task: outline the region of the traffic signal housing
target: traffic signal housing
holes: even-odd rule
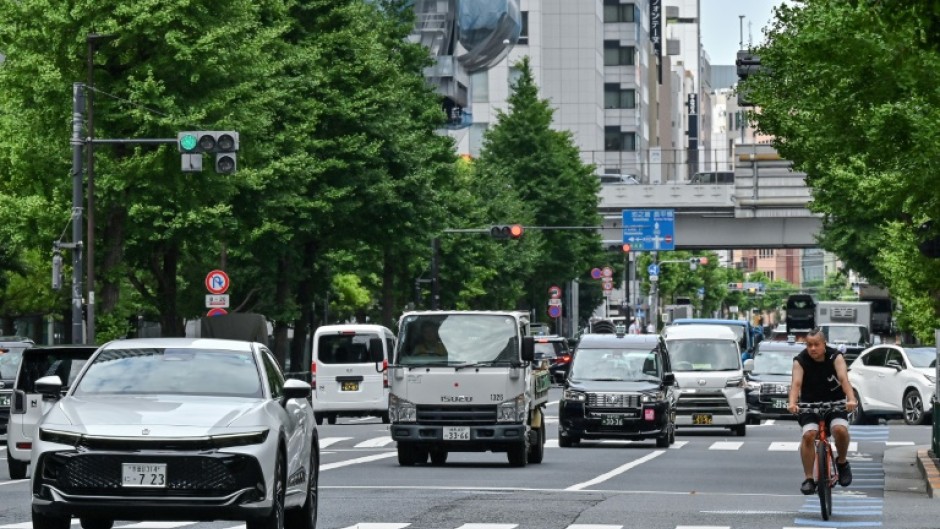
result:
[[[623,253],[627,253],[631,251],[630,244],[626,243],[612,243],[607,245],[607,251],[612,252]]]
[[[760,56],[747,50],[741,50],[737,52],[736,65],[736,71],[739,81],[737,87],[737,93],[738,105],[742,107],[754,106],[754,102],[750,101],[746,90],[743,90],[742,83],[751,76],[760,72],[762,68]]]
[[[235,131],[186,131],[178,133],[178,147],[182,157],[182,172],[200,172],[202,168],[202,153],[215,154],[215,171],[221,174],[230,174],[235,172],[237,168],[237,152],[239,148],[239,134]]]
[[[516,224],[510,225],[493,225],[490,229],[490,236],[496,239],[520,239],[524,232],[524,229],[522,225]]]
[[[708,261],[708,257],[689,257],[690,270],[695,270],[698,265],[707,265]]]

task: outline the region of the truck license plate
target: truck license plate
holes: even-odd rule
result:
[[[341,387],[341,391],[359,391],[359,382],[355,381],[343,381]]]
[[[713,421],[712,420],[712,414],[692,414],[692,425],[711,425]]]
[[[601,426],[623,426],[623,415],[604,415],[601,419]]]
[[[131,487],[166,488],[167,483],[166,468],[167,464],[141,463],[122,463],[122,487]]]
[[[462,441],[469,441],[471,440],[469,427],[443,427],[443,440]]]

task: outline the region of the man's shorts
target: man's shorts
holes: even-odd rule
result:
[[[798,420],[804,434],[809,431],[817,431],[820,418],[818,414],[814,413],[799,413]],[[831,432],[833,425],[840,425],[848,428],[848,412],[844,411],[833,411],[827,414],[828,415],[826,424],[827,430]]]

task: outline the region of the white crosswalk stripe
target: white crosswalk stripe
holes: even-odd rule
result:
[[[351,437],[326,437],[328,438],[323,438],[319,440],[319,445],[321,450],[330,446],[337,443],[354,439]]]
[[[366,440],[355,445],[355,448],[372,448],[383,447],[393,442],[392,438],[389,436],[384,436]]]
[[[744,442],[714,442],[709,448],[709,450],[739,450],[743,446]]]
[[[360,523],[355,525],[346,527],[341,529],[403,529],[412,524],[409,523]]]
[[[707,449],[714,451],[736,451],[750,449],[758,447],[763,450],[778,452],[794,452],[799,450],[799,441],[755,441],[751,442],[739,441],[716,441],[712,442],[697,440],[690,441],[684,440],[678,440],[669,448],[679,449],[691,444],[699,447],[708,442]],[[381,436],[358,441],[351,437],[328,437],[320,440],[321,451],[331,446],[334,450],[341,447],[348,449],[352,448],[361,449],[394,447],[395,441],[389,436]],[[653,443],[652,439],[642,440],[588,439],[581,442],[586,445],[601,445],[613,447],[635,444],[646,444]],[[912,446],[916,443],[910,441],[902,441],[890,442],[884,441],[885,446]],[[558,438],[546,439],[545,448],[559,448]],[[860,441],[851,441],[849,447],[848,453],[858,452]]]
[[[797,451],[799,448],[800,442],[772,442],[768,448],[769,451]]]
[[[190,525],[194,522],[165,522],[152,521],[148,522],[142,522],[125,525],[115,525],[115,529],[174,529],[178,527],[182,527],[188,525]]]

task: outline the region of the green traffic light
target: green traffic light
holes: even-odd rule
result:
[[[191,151],[196,147],[197,143],[197,139],[195,135],[187,134],[180,137],[180,145],[183,150],[187,151]]]

